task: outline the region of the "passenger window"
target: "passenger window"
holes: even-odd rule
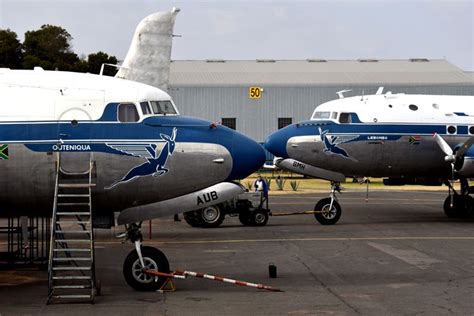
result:
[[[352,123],[352,120],[351,113],[341,113],[339,118],[339,122],[342,123]]]
[[[139,115],[136,107],[134,104],[126,103],[124,104],[120,104],[118,110],[118,118],[120,122],[137,122],[139,119]]]
[[[152,114],[152,113],[149,106],[148,102],[141,102],[140,105],[143,115],[145,115]]]

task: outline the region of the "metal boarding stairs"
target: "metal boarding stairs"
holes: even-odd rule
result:
[[[93,303],[96,289],[94,250],[94,236],[92,223],[91,190],[94,185],[92,179],[93,168],[92,157],[89,158],[89,169],[83,173],[67,173],[61,167],[60,153],[58,153],[53,211],[51,223],[50,248],[48,270],[48,303],[75,302],[84,302]]]

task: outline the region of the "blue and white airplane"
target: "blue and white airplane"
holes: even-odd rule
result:
[[[19,216],[51,216],[55,191],[56,167],[59,160],[62,174],[78,174],[90,171],[90,162],[93,164],[92,212],[96,223],[109,228],[114,222],[114,212],[120,212],[117,224],[127,226],[129,236],[139,251],[141,240],[138,223],[145,220],[200,208],[233,198],[245,190],[231,180],[244,178],[261,167],[265,159],[264,149],[253,140],[227,127],[203,120],[180,115],[169,95],[161,90],[147,85],[122,79],[95,75],[43,70],[37,67],[35,70],[18,70],[0,69],[0,200],[2,207],[0,217]],[[160,285],[154,279],[142,277],[141,260],[136,260],[123,267],[127,282],[134,288],[142,290],[156,290]],[[157,258],[144,258],[147,263]]]
[[[467,178],[474,177],[474,150],[471,146],[474,142],[474,96],[464,96],[415,95],[384,93],[381,87],[376,94],[344,98],[343,94],[339,93],[339,99],[322,104],[316,107],[310,120],[293,124],[275,132],[266,139],[265,147],[278,158],[274,162],[279,167],[332,182],[331,196],[318,202],[315,207],[316,217],[322,224],[334,224],[340,217],[341,209],[334,194],[340,189],[339,184],[349,177],[442,178],[449,187],[449,194],[444,204],[444,211],[448,217],[469,217],[473,212],[473,200],[470,194],[474,191],[468,184]],[[457,192],[448,180],[460,179],[461,189]]]

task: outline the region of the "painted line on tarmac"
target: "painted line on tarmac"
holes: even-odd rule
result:
[[[251,239],[217,240],[194,240],[172,241],[151,241],[147,240],[143,243],[150,245],[157,244],[163,245],[164,244],[212,244],[239,243],[247,243],[252,242],[256,243],[261,242],[298,242],[331,241],[379,241],[383,240],[388,241],[409,240],[417,241],[421,240],[434,241],[453,240],[470,241],[474,241],[474,236],[433,237],[425,237],[421,236],[417,237],[413,237],[336,237],[304,238],[286,238],[264,239]],[[94,243],[103,245],[112,244],[120,244],[120,241],[97,241]]]
[[[365,200],[361,199],[357,200],[349,201],[351,199],[346,199],[342,198],[338,200],[340,201],[338,202],[347,202],[353,204],[358,204],[379,205],[386,205],[390,200],[381,201],[377,202],[377,201],[374,202],[369,199],[368,203]],[[428,200],[426,201],[414,201],[416,202],[411,201],[407,202],[397,203],[399,205],[425,205],[429,204],[440,205],[442,204],[442,201],[436,201]],[[315,201],[310,201],[306,202],[270,202],[271,204],[280,205],[298,205],[311,204],[317,202]],[[406,201],[406,199],[402,200],[399,201]]]
[[[173,241],[155,241],[145,240],[144,243],[153,245],[154,244],[214,244],[237,243],[247,243],[252,242],[256,243],[261,242],[297,242],[332,241],[382,241],[380,240],[391,241],[404,240],[411,241],[409,240],[417,241],[421,240],[434,241],[449,241],[453,240],[470,241],[474,241],[474,236],[433,237],[425,237],[422,236],[418,237],[336,237],[304,238],[286,238],[264,239],[251,239],[217,240],[195,240]],[[99,241],[95,240],[95,245],[105,245],[122,244],[121,241]],[[0,242],[0,245],[6,245],[8,242]]]

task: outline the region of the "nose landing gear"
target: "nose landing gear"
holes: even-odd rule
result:
[[[320,224],[325,225],[332,225],[336,223],[341,216],[342,211],[340,206],[337,200],[336,192],[341,193],[341,187],[339,182],[331,182],[331,190],[330,197],[319,200],[315,206],[314,211],[315,211],[314,215],[316,219]]]
[[[124,262],[123,267],[123,274],[127,284],[136,290],[141,291],[155,291],[161,288],[166,281],[166,277],[153,276],[144,273],[144,270],[158,271],[164,273],[169,273],[169,262],[165,255],[159,250],[153,247],[146,246],[142,246],[143,237],[140,230],[141,226],[141,223],[135,224],[126,225],[127,232],[122,236],[131,241],[135,245],[135,249],[129,253]]]

